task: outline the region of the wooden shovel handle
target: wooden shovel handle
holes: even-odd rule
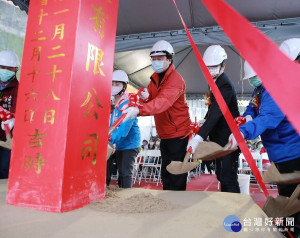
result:
[[[123,114],[115,121],[115,123],[109,128],[109,132],[108,135],[110,136],[117,127],[121,124],[125,117],[126,117],[127,113]]]
[[[183,167],[187,164],[191,154],[189,151],[187,151],[183,161],[182,167]]]
[[[223,148],[227,150],[228,149],[231,147],[231,143],[230,142],[226,144]]]

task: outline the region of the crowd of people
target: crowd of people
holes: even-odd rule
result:
[[[140,103],[136,106],[128,106],[129,101],[128,94],[126,90],[129,79],[125,71],[117,70],[113,72],[112,81],[112,109],[110,119],[110,126],[123,114],[127,115],[118,128],[112,134],[109,142],[115,146],[115,150],[108,161],[108,178],[111,172],[111,165],[115,163],[119,174],[119,187],[124,188],[131,188],[134,162],[140,150],[161,150],[161,171],[163,190],[186,190],[187,173],[176,175],[169,172],[166,168],[172,161],[183,161],[188,150],[193,154],[198,146],[204,141],[208,140],[216,143],[223,147],[230,142],[232,148],[238,145],[221,111],[214,94],[209,88],[209,99],[207,115],[199,123],[200,129],[196,135],[192,137],[190,123],[189,109],[186,100],[186,86],[185,81],[175,68],[173,62],[174,50],[171,44],[163,39],[154,44],[150,52],[150,56],[154,72],[150,77],[150,83],[140,94]],[[254,88],[252,98],[243,116],[247,122],[239,128],[244,139],[249,141],[261,136],[261,141],[257,142],[256,149],[265,149],[271,162],[274,162],[280,173],[291,173],[295,170],[300,170],[300,136],[264,87],[262,81],[246,61],[244,67],[245,78]],[[204,53],[203,59],[209,71],[228,107],[230,112],[234,118],[240,116],[236,91],[232,82],[225,72],[227,55],[223,47],[219,45],[210,45]],[[4,111],[14,114],[16,104],[18,85],[16,74],[20,65],[17,55],[10,51],[1,51],[0,56],[0,105]],[[215,161],[215,173],[220,183],[222,192],[240,193],[238,178],[238,161],[240,150],[237,150]],[[150,116],[154,116],[158,136],[149,140],[143,140],[141,145],[140,131],[137,116]],[[280,49],[293,61],[300,63],[300,39],[293,38],[285,41],[280,45]],[[1,162],[0,167],[0,178],[7,178],[10,154],[10,150],[0,147]],[[7,137],[5,130],[13,131],[14,117],[7,120],[1,120],[0,140],[5,141]],[[278,184],[278,191],[281,196],[290,197],[298,184]],[[295,235],[300,235],[300,216],[299,212],[293,215],[295,219]]]
[[[145,139],[142,141],[141,150],[160,150],[160,138],[158,137],[150,137],[149,142]]]

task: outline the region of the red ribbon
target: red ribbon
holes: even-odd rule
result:
[[[138,94],[130,93],[129,92],[128,97],[129,103],[125,105],[124,105],[121,111],[124,111],[126,108],[131,107],[140,107],[140,93],[145,89],[141,87],[137,93]],[[122,123],[126,116],[126,112],[125,114],[123,113],[113,124],[109,133],[109,140],[110,142],[111,138],[110,136],[115,129]],[[121,104],[120,102],[119,105]],[[1,114],[1,110],[0,112]]]
[[[180,13],[175,0],[173,0],[174,3],[182,22],[185,29],[190,42],[197,59],[206,79],[212,91],[221,110],[234,136],[238,142],[241,149],[256,179],[264,193],[267,198],[269,195],[265,185],[262,180],[261,175],[251,154],[235,122],[233,117],[230,112],[227,105],[222,96],[216,84],[210,74],[208,70],[195,43],[194,42],[192,37]]]
[[[235,121],[238,127],[239,127],[244,124],[246,123],[246,118],[241,116],[239,116],[235,118]]]
[[[198,123],[196,122],[190,124],[190,128],[194,135],[195,134],[196,135],[200,129],[200,127]]]
[[[299,81],[300,69],[300,64],[291,61],[279,48],[276,44],[255,27],[245,18],[236,11],[223,0],[201,0],[219,25],[221,26],[223,30],[244,59],[247,60],[262,81],[263,84],[277,104],[286,115],[297,131],[300,133],[300,110],[297,109],[297,102],[300,102],[300,85]]]
[[[136,107],[140,108],[141,107],[141,103],[140,102],[142,101],[140,97],[141,92],[145,89],[142,86],[136,94],[132,93],[129,93],[128,95],[128,99],[129,103],[123,106],[121,110],[122,111],[123,111],[129,107]],[[122,102],[121,100],[118,104],[119,105],[124,101],[126,100],[124,98]]]
[[[0,105],[0,118],[2,121],[6,121],[14,117],[14,116],[11,112],[6,110],[2,107]],[[6,135],[10,134],[10,130],[8,125],[6,124],[4,124],[5,129],[5,133]]]
[[[13,114],[9,111],[6,110],[1,107],[0,108],[0,118],[2,121],[6,121],[12,118],[13,118]]]

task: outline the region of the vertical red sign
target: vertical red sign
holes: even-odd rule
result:
[[[106,158],[108,135],[111,82],[113,67],[118,4],[118,0],[74,0],[71,5],[68,0],[32,0],[30,3],[25,41],[16,114],[16,119],[8,185],[7,202],[9,204],[54,212],[62,212],[71,210],[81,207],[105,196]]]

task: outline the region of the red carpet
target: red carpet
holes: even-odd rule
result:
[[[199,177],[195,178],[191,178],[187,185],[187,191],[221,191],[219,190],[218,189],[218,181],[216,178],[215,174],[201,174]],[[255,183],[250,183],[250,195],[254,201],[255,201],[258,206],[263,207],[264,204],[266,200],[266,198],[264,194],[259,188],[259,186]],[[143,179],[139,185],[137,181],[133,186],[134,187],[148,189],[162,190],[162,185],[160,182],[157,187],[157,183],[147,181],[146,183]],[[276,197],[278,194],[277,189],[271,189],[269,185],[267,185],[268,191],[270,196]],[[111,184],[117,185],[117,181],[112,180]]]

